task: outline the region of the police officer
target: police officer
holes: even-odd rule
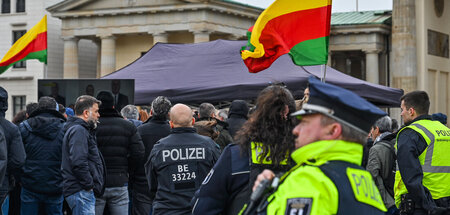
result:
[[[260,204],[258,211],[270,214],[353,214],[382,214],[386,209],[369,172],[363,170],[360,166],[362,159],[363,143],[375,120],[387,114],[382,111],[362,98],[351,92],[336,86],[320,82],[314,78],[310,78],[310,97],[308,103],[303,105],[303,109],[292,114],[302,121],[294,128],[293,132],[297,137],[295,141],[296,150],[290,155],[298,164],[282,177],[280,184],[274,193],[268,197],[264,204]],[[274,174],[270,170],[266,170],[258,176],[254,189],[260,186],[264,180],[274,178]]]
[[[200,188],[196,193],[192,203],[193,207],[192,214],[197,215],[230,214],[234,215],[238,213],[249,198],[251,193],[251,189],[256,178],[264,169],[270,169],[275,172],[286,172],[292,167],[293,162],[289,159],[289,155],[294,149],[293,143],[294,139],[292,133],[295,123],[289,119],[289,114],[295,112],[294,99],[290,91],[283,86],[275,85],[271,85],[261,91],[256,101],[257,108],[253,113],[250,118],[241,128],[235,137],[236,144],[231,144],[226,147],[218,161],[205,180]]]
[[[170,109],[170,125],[172,128],[171,134],[165,138],[161,139],[153,148],[145,166],[146,174],[150,189],[150,197],[153,203],[153,215],[166,214],[190,214],[191,210],[190,201],[203,180],[213,166],[219,156],[219,149],[215,143],[211,138],[199,135],[193,127],[195,121],[193,117],[192,110],[187,106],[183,104],[177,104]]]
[[[423,91],[414,91],[404,95],[401,99],[401,112],[405,125],[398,133],[396,145],[397,151],[397,162],[398,166],[395,177],[394,192],[395,190],[395,201],[402,214],[450,214],[450,210],[446,209],[450,207],[450,158],[447,153],[450,149],[450,129],[438,121],[432,121],[428,114],[430,103],[427,93]]]

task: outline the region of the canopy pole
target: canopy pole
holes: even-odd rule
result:
[[[326,64],[322,64],[324,65],[321,65],[321,81],[325,83],[326,71]]]

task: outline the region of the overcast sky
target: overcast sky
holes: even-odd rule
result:
[[[358,7],[358,11],[377,10],[392,10],[392,0],[358,0]],[[332,12],[343,12],[356,11],[356,2],[357,0],[332,0]],[[274,2],[274,0],[233,0],[240,2],[264,8],[268,7],[270,4]]]

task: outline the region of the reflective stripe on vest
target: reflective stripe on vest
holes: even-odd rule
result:
[[[268,152],[266,157],[263,160],[261,157],[263,150],[262,143],[258,142],[251,142],[251,159],[253,164],[272,164],[272,161],[268,159],[269,155],[270,155],[270,151]],[[287,157],[290,155],[286,154],[286,159],[285,159],[279,164],[286,165],[287,165]]]
[[[435,147],[435,136],[426,128],[422,125],[418,124],[414,124],[411,126],[414,126],[423,131],[430,141],[429,140],[428,146],[426,150],[425,158],[422,167],[423,172],[436,173],[450,173],[450,166],[432,166],[433,154]],[[447,143],[448,144],[450,144],[450,135],[449,133],[447,137],[446,135]],[[447,127],[444,126],[446,129],[450,131]],[[437,122],[435,122],[439,124],[441,123]]]
[[[408,128],[412,129],[421,135],[428,145],[426,149],[422,152],[418,158],[422,167],[423,175],[422,184],[429,189],[433,199],[438,199],[444,197],[450,196],[450,192],[447,186],[450,182],[450,157],[444,154],[450,150],[450,129],[437,121],[425,120],[420,120],[400,130],[397,136],[397,142],[399,135],[403,129]],[[395,199],[397,207],[400,205],[400,196],[408,192],[402,180],[398,167],[398,161],[394,187],[395,193]],[[396,141],[396,149],[398,147]],[[400,153],[397,157],[402,155]]]

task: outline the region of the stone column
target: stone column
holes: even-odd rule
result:
[[[101,37],[101,64],[100,75],[103,76],[107,75],[115,71],[116,62],[115,37],[113,36],[105,36]]]
[[[153,45],[159,42],[162,43],[167,43],[168,41],[168,33],[164,32],[157,32],[159,33],[154,33],[153,36]]]
[[[193,32],[194,36],[194,43],[208,42],[211,39],[209,38],[210,32],[206,31],[195,31]]]
[[[101,76],[101,40],[97,39],[95,39],[92,41],[96,44],[97,48],[97,57],[96,74],[96,78],[100,78]]]
[[[10,6],[11,14],[16,13],[17,7],[16,8],[17,4],[17,0],[11,0],[10,2]]]
[[[63,37],[64,43],[64,63],[63,68],[64,72],[63,77],[66,78],[78,78],[79,76],[78,54],[78,43],[79,39],[74,37],[65,37],[64,39]]]
[[[369,83],[379,84],[379,60],[378,55],[379,51],[377,50],[372,50],[370,51],[365,51],[366,57],[366,81],[371,82]]]
[[[418,89],[417,80],[416,33],[416,19],[415,0],[404,0],[400,1],[393,1],[392,28],[392,65],[391,69],[392,79],[392,87],[404,89],[405,93]]]

